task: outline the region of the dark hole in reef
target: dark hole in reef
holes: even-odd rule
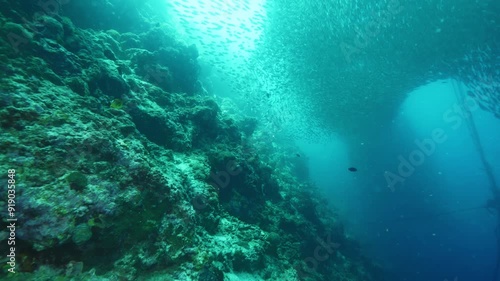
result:
[[[35,250],[24,241],[18,239],[16,245],[16,265],[18,272],[33,272],[43,265],[49,265],[64,269],[69,262],[74,261],[81,261],[83,258],[82,251],[77,248],[77,246],[71,243],[53,247],[49,249],[38,251]]]

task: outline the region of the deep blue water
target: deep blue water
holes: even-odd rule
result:
[[[448,80],[433,83],[420,87],[410,94],[385,132],[381,131],[377,139],[372,139],[363,144],[357,143],[343,143],[340,137],[327,144],[315,144],[305,143],[301,146],[309,155],[311,176],[326,194],[331,202],[340,209],[350,232],[361,240],[369,255],[395,273],[397,280],[492,280],[496,257],[495,216],[482,207],[491,196],[488,179],[464,116],[461,125],[454,119],[442,118],[445,113],[448,118],[461,116],[453,111],[456,100],[453,83]],[[435,145],[435,151],[425,156],[423,163],[415,168],[414,173],[396,186],[393,192],[387,187],[383,172],[391,171],[397,174],[398,156],[401,155],[408,160],[411,152],[419,149],[415,142],[430,138],[434,129],[441,129],[447,134],[444,142]],[[500,133],[497,129],[500,121],[490,114],[471,106],[472,117],[477,127],[482,147],[498,182],[500,175],[500,146]],[[349,172],[345,167],[358,166],[358,173]]]

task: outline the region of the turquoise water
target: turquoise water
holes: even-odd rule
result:
[[[500,1],[436,0],[421,1],[275,0],[108,0],[104,1],[52,0],[14,2],[0,0],[0,167],[6,172],[2,195],[16,189],[14,201],[0,200],[2,212],[17,218],[16,228],[1,233],[2,254],[2,280],[156,280],[237,281],[266,280],[377,281],[458,280],[500,281],[500,41]],[[3,223],[12,223],[5,214]]]

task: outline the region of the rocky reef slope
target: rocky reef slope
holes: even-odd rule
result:
[[[0,1],[0,127],[0,170],[16,169],[16,200],[18,224],[16,231],[16,274],[2,272],[0,278],[11,280],[196,280],[201,281],[250,280],[381,280],[375,267],[362,256],[356,243],[345,236],[342,226],[317,195],[313,186],[300,181],[292,174],[299,165],[290,153],[270,144],[268,134],[258,129],[258,120],[228,113],[205,93],[198,79],[197,48],[180,43],[168,30],[141,17],[138,9],[130,17],[138,28],[132,31],[117,30],[115,25],[124,19],[113,18],[114,6],[104,0],[93,6],[84,1]],[[89,25],[88,13],[74,12],[83,8],[94,9],[107,20],[94,28]],[[2,245],[7,245],[7,231],[0,235]],[[6,211],[7,202],[1,198],[0,207]],[[7,194],[7,185],[1,185],[1,194]]]

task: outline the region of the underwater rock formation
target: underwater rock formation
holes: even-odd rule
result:
[[[127,20],[145,21],[133,33],[115,30],[116,23],[106,18],[97,26],[92,26],[86,12],[81,19],[72,7],[113,10],[108,1],[95,2],[96,7],[81,1],[56,1],[64,8],[50,13],[33,1],[15,2],[1,1],[0,57],[2,61],[0,81],[0,165],[3,171],[16,169],[16,204],[20,207],[16,214],[20,226],[16,233],[17,273],[8,280],[162,280],[222,281],[251,276],[256,280],[376,280],[371,263],[352,250],[338,220],[320,200],[313,186],[301,182],[286,169],[280,170],[277,161],[266,155],[267,144],[259,137],[257,120],[223,113],[216,101],[204,95],[199,88],[196,48],[177,41],[174,34],[169,34],[144,19],[140,13],[128,13]],[[314,249],[322,247],[319,239],[327,240],[327,259],[312,267],[303,261],[314,256]],[[0,207],[5,211],[7,203],[0,200]],[[7,236],[2,234],[0,243],[6,243]],[[7,194],[5,186],[1,186],[2,194]]]

